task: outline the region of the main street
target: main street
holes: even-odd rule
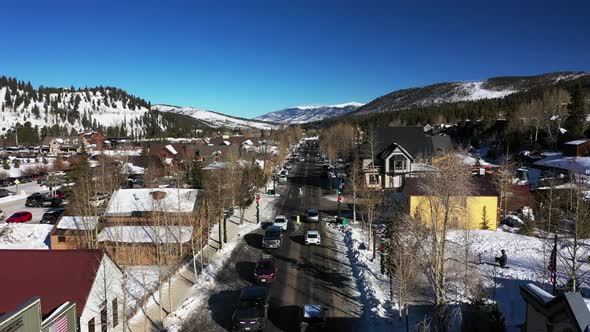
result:
[[[262,249],[263,228],[244,236],[244,240],[236,248],[228,262],[217,277],[219,291],[211,295],[205,308],[196,313],[185,323],[183,331],[218,331],[231,330],[232,324],[231,318],[241,289],[253,284],[253,271],[257,260],[265,253],[273,255],[278,265],[279,271],[275,282],[269,285],[270,301],[268,325],[264,331],[299,331],[297,310],[305,304],[321,304],[327,308],[327,330],[336,331],[354,331],[363,310],[349,264],[344,252],[341,252],[342,240],[322,220],[318,223],[305,223],[305,210],[313,208],[320,210],[322,216],[331,216],[336,213],[337,203],[323,198],[327,192],[327,179],[322,178],[320,166],[311,155],[304,154],[306,161],[297,163],[289,174],[288,183],[276,187],[284,199],[280,204],[278,214],[286,215],[289,219],[289,226],[280,249]],[[322,242],[321,246],[309,246],[304,244],[304,233],[310,229],[318,230],[321,234]],[[296,215],[301,215],[302,224],[297,228]],[[265,223],[273,220],[260,220]]]

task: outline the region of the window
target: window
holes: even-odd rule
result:
[[[65,242],[66,242],[65,236],[58,236],[58,242],[62,243]]]
[[[390,162],[390,171],[405,171],[407,167],[407,159],[402,155],[394,155],[392,158]]]
[[[95,320],[93,317],[92,319],[88,321],[88,331],[91,332],[95,332]]]
[[[369,185],[376,185],[380,184],[379,180],[379,176],[374,174],[370,174],[369,177]]]
[[[116,298],[112,300],[112,311],[113,323],[113,327],[116,327],[118,324],[118,307],[117,298]]]
[[[106,300],[103,304],[101,311],[100,323],[101,325],[101,332],[107,332],[108,330],[108,320],[107,311]]]
[[[220,157],[216,156],[215,158],[214,156],[214,161],[216,161],[216,162],[220,161]]]

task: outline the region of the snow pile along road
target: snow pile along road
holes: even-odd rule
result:
[[[331,232],[338,232],[343,238],[343,242],[339,244],[350,262],[354,279],[355,278],[360,295],[360,302],[364,305],[363,322],[369,331],[391,331],[393,322],[393,318],[397,309],[397,304],[389,300],[389,278],[386,274],[380,275],[380,258],[378,253],[376,259],[371,261],[373,251],[366,247],[366,237],[356,225],[350,226],[344,226],[336,224],[327,224],[331,227],[326,228]]]
[[[49,249],[49,235],[54,225],[37,224],[9,224],[5,223],[0,225],[0,249]]]

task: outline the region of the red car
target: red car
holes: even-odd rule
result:
[[[275,263],[274,258],[270,255],[263,254],[261,258],[256,265],[254,272],[254,276],[257,283],[261,283],[272,282],[275,280],[278,269]]]
[[[32,215],[30,212],[24,211],[20,211],[22,212],[17,212],[15,213],[5,221],[8,223],[23,223],[28,221],[32,219]]]

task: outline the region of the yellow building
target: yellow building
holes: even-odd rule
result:
[[[456,229],[484,229],[486,224],[488,229],[496,229],[499,224],[499,216],[498,212],[499,200],[499,196],[493,185],[487,177],[474,177],[474,190],[472,194],[464,199],[459,197],[452,199],[450,204],[451,218],[451,222],[450,227]],[[436,197],[430,197],[425,195],[419,186],[420,178],[412,178],[407,180],[404,189],[404,193],[406,201],[406,213],[415,218],[425,221],[430,221],[434,220],[430,216],[431,211],[440,211],[441,216],[438,220],[442,220],[443,209],[439,201]]]

